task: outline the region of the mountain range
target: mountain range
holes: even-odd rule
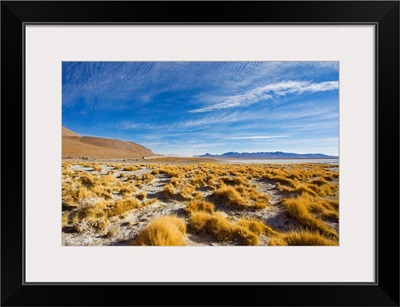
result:
[[[319,153],[310,153],[304,154],[292,153],[277,151],[275,152],[241,152],[243,153],[235,152],[227,152],[220,155],[216,155],[208,153],[201,155],[195,157],[213,158],[230,159],[235,158],[235,159],[239,158],[254,159],[335,159],[339,156],[332,156]]]

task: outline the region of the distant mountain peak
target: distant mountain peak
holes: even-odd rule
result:
[[[279,151],[273,152],[241,152],[243,153],[235,152],[227,152],[220,155],[216,155],[208,153],[204,155],[199,155],[195,157],[200,157],[225,158],[235,158],[258,159],[331,159],[338,158],[338,156],[332,156],[319,153],[309,153],[305,154],[291,153]]]

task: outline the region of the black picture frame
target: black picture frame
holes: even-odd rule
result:
[[[1,306],[7,306],[399,306],[399,1],[193,1],[7,1],[1,1],[1,204]],[[24,282],[24,241],[23,237],[24,215],[25,168],[24,93],[24,25],[28,23],[59,24],[82,23],[102,24],[108,23],[223,24],[375,24],[376,34],[376,174],[376,283],[355,283],[288,284],[284,283],[265,284],[261,283],[207,283],[89,284],[28,284]]]

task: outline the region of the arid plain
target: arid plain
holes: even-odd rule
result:
[[[263,163],[229,163],[223,160],[214,159],[179,157],[165,157],[155,154],[146,148],[137,144],[114,140],[79,136],[63,127],[62,196],[62,244],[66,246],[99,245],[112,246],[119,245],[132,246],[145,245],[190,246],[224,246],[247,245],[254,246],[325,245],[339,245],[339,176],[337,164],[325,163],[275,164]]]

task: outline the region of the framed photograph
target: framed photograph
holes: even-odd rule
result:
[[[399,306],[399,1],[260,1],[252,2],[230,1],[125,1],[119,2],[3,1],[1,5],[2,179],[1,228],[1,302],[2,306],[315,306]]]

